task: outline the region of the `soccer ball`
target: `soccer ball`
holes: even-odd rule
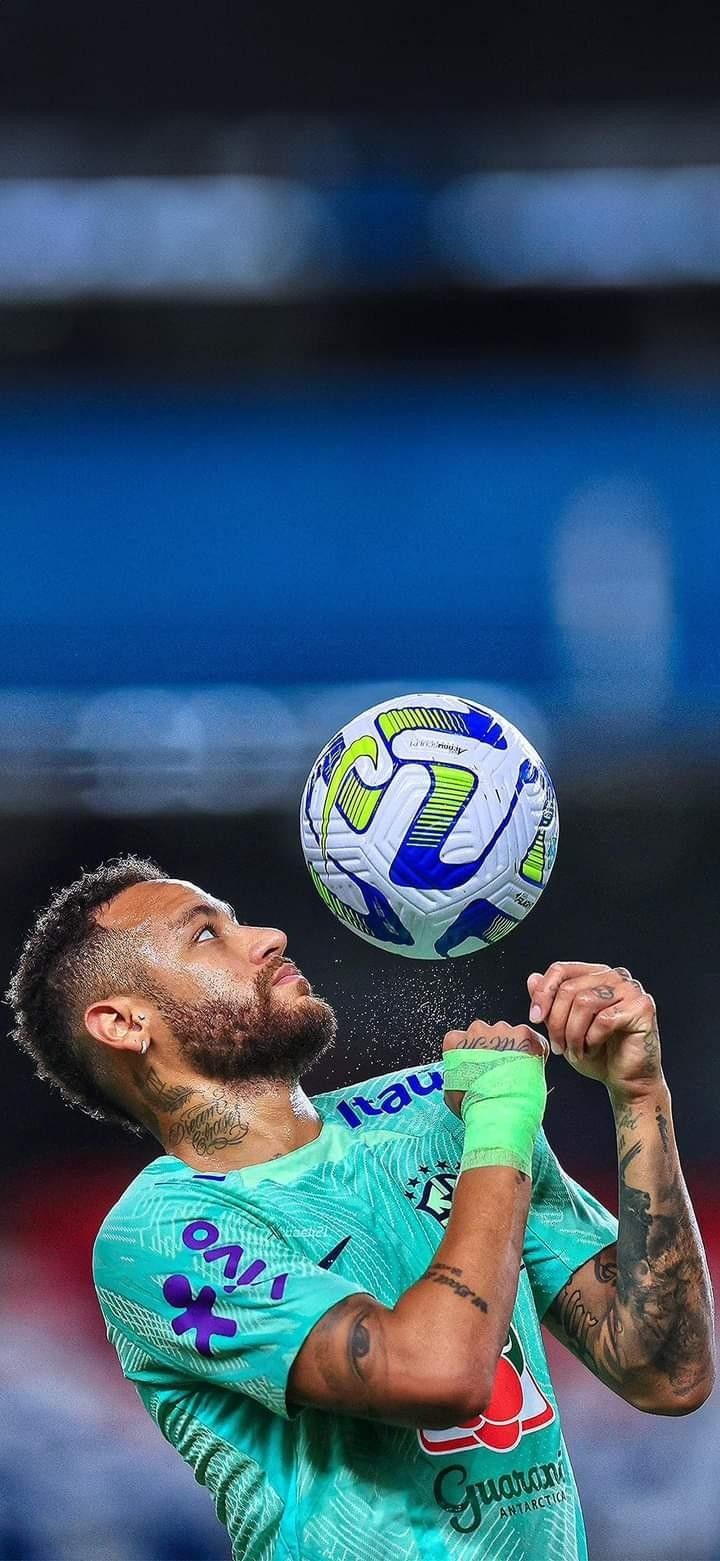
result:
[[[327,907],[354,933],[383,950],[417,959],[440,959],[473,953],[504,938],[530,912],[546,884],[556,856],[559,816],[552,781],[539,756],[519,731],[501,715],[470,700],[442,694],[416,693],[386,701],[357,716],[329,741],[313,765],[302,795],[300,822],[302,847],[313,883]]]

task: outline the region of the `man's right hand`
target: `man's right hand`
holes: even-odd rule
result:
[[[443,1042],[443,1054],[448,1051],[461,1049],[498,1051],[502,1052],[513,1051],[538,1056],[545,1063],[549,1055],[549,1044],[545,1038],[527,1025],[513,1026],[502,1020],[491,1024],[475,1019],[466,1030],[450,1030],[445,1036]],[[444,1094],[445,1104],[460,1118],[464,1091],[446,1090]]]

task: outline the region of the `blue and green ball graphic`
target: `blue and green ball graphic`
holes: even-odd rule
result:
[[[553,785],[541,759],[521,733],[506,718],[474,702],[451,695],[419,693],[383,702],[353,719],[327,743],[313,765],[302,795],[300,821],[302,846],[312,881],[328,909],[352,932],[387,951],[419,959],[439,959],[472,953],[504,938],[537,902],[552,869],[557,848],[558,814]]]

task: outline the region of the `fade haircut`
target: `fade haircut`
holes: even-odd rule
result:
[[[49,1082],[66,1101],[98,1120],[111,1122],[139,1135],[145,1130],[105,1088],[82,1017],[88,1005],[123,990],[151,991],[136,932],[105,928],[96,919],[97,911],[125,889],[140,883],[169,877],[152,860],[129,854],[108,860],[67,886],[54,892],[47,906],[39,913],[26,938],[5,998],[15,1013],[14,1040],[34,1060],[36,1076]]]

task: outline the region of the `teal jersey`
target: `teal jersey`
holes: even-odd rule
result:
[[[94,1250],[94,1275],[99,1301],[122,1368],[162,1432],[212,1494],[220,1521],[228,1528],[234,1561],[491,1561],[585,1561],[584,1524],[542,1343],[540,1318],[573,1272],[616,1236],[616,1221],[563,1172],[541,1132],[534,1152],[532,1200],[516,1303],[487,1411],[447,1429],[406,1428],[288,1404],[286,1392],[291,1365],[308,1334],[328,1309],[353,1293],[368,1292],[389,1308],[425,1273],[444,1235],[462,1150],[463,1125],[444,1104],[440,1066],[395,1072],[313,1098],[323,1125],[316,1140],[275,1160],[226,1174],[198,1172],[173,1156],[157,1157],[135,1179],[103,1222]]]

